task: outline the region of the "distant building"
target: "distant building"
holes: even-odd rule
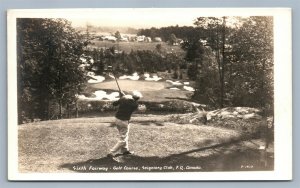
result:
[[[113,41],[113,42],[117,41],[117,38],[113,36],[105,36],[101,38],[104,40]]]
[[[136,41],[139,42],[144,42],[145,40],[145,36],[143,35],[141,36],[137,36],[137,37]]]
[[[162,39],[159,37],[155,37],[154,40],[154,42],[162,42]]]
[[[120,41],[123,42],[129,42],[128,38],[126,37],[121,37]]]
[[[145,42],[152,42],[151,38],[149,37],[145,37]]]

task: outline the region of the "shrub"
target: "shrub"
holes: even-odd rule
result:
[[[116,107],[112,105],[112,102],[110,101],[78,101],[78,109],[79,113],[97,112],[103,112],[112,111],[116,110]]]
[[[179,100],[169,100],[171,101],[155,102],[143,102],[143,103],[147,108],[148,111],[167,112],[185,113],[194,112],[195,110],[195,108],[193,104],[187,101]]]
[[[181,113],[185,113],[194,112],[195,108],[193,104],[187,101],[179,100],[169,100],[171,101],[155,102],[151,102],[141,101],[140,104],[145,106],[146,111],[162,112]],[[116,111],[117,107],[113,106],[111,101],[78,101],[78,109],[79,113],[100,112],[105,112]]]

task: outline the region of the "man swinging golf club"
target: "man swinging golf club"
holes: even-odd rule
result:
[[[142,97],[141,93],[137,91],[133,91],[131,95],[126,95],[119,89],[120,95],[120,99],[114,102],[113,103],[114,106],[118,106],[118,109],[115,116],[115,121],[114,123],[118,130],[119,134],[119,140],[115,145],[110,151],[110,153],[106,156],[110,157],[114,157],[117,155],[125,155],[132,154],[133,152],[129,150],[128,145],[129,122],[130,119],[133,112],[138,109],[138,103],[137,101]],[[117,85],[118,83],[116,79]]]

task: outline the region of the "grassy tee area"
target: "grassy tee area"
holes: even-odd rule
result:
[[[268,150],[264,155],[257,149],[262,142],[262,139],[256,139],[246,140],[240,131],[226,128],[209,126],[188,124],[179,124],[168,121],[168,116],[155,115],[133,116],[130,132],[129,143],[130,149],[134,151],[134,155],[123,157],[118,157],[118,162],[105,157],[109,151],[109,149],[117,142],[118,134],[116,127],[110,127],[113,117],[83,118],[46,121],[20,125],[18,128],[19,140],[19,171],[24,173],[29,172],[97,172],[97,173],[133,171],[146,172],[162,172],[166,171],[171,172],[185,171],[218,171],[251,170],[272,170],[273,166],[272,150]],[[251,169],[243,169],[246,164],[253,165]],[[122,167],[119,169],[115,169],[116,166]]]

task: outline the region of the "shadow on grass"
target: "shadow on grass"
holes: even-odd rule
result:
[[[181,97],[164,97],[167,99],[173,99],[174,101],[174,99],[186,101],[191,101],[187,98]]]
[[[222,147],[234,144],[238,144],[239,141],[235,140],[227,143],[218,144],[171,155],[164,157],[150,156],[146,157],[135,155],[129,155],[112,158],[107,157],[96,159],[92,159],[85,161],[73,163],[62,164],[60,168],[68,169],[72,171],[84,173],[127,172],[192,172],[199,171],[197,172],[224,171],[257,171],[262,170],[266,171],[274,169],[274,164],[273,153],[267,153],[257,149],[246,148],[242,150],[238,150],[223,152],[217,151],[211,155],[198,157],[192,154],[196,154],[199,152],[207,150],[216,150]]]
[[[149,121],[147,122],[143,122],[139,124],[141,125],[150,126],[154,125],[152,126],[164,126],[164,122],[154,121]]]

